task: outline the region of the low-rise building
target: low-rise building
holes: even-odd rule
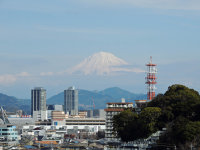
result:
[[[47,105],[47,107],[48,119],[52,119],[52,111],[63,111],[63,105]]]
[[[87,111],[79,111],[79,117],[82,118],[86,118],[87,116]]]
[[[105,118],[106,114],[106,113],[104,109],[94,109],[93,112],[93,117],[98,118],[104,118],[105,120],[106,116]]]
[[[52,123],[50,124],[55,125],[65,125],[65,121],[67,117],[68,119],[68,115],[66,115],[64,111],[52,111],[52,121],[51,119]]]
[[[104,118],[105,119],[106,114],[104,110],[105,109],[95,109],[91,110],[85,110],[83,111],[87,112],[87,118]]]
[[[101,118],[67,118],[66,121],[67,129],[71,129],[80,130],[87,129],[92,131],[90,132],[98,132],[100,130],[105,130],[105,119]]]
[[[34,131],[34,136],[38,136],[43,135],[43,136],[48,135],[50,135],[49,136],[54,134],[60,137],[64,137],[65,134],[74,134],[77,136],[82,134],[83,133],[87,134],[88,135],[94,134],[95,135],[98,131],[102,131],[105,130],[105,119],[99,118],[66,118],[65,121],[64,125],[58,125],[60,124],[54,125],[56,121],[55,119],[52,125],[33,125],[23,126],[22,133],[22,135],[27,135],[29,131]],[[59,117],[59,112],[56,116],[57,120]],[[60,117],[63,117],[61,112],[61,116]]]
[[[18,132],[16,129],[16,126],[12,125],[8,124],[10,125],[7,124],[5,125],[0,125],[0,141],[14,141],[18,142],[19,139]]]

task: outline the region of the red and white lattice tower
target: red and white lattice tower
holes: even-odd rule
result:
[[[157,65],[152,63],[152,57],[150,57],[150,61],[147,65],[146,63],[147,69],[147,75],[146,79],[147,89],[148,90],[147,93],[147,100],[152,100],[155,96],[155,88],[156,90],[155,84],[157,83],[156,80],[157,79],[156,75],[157,71],[156,67]]]

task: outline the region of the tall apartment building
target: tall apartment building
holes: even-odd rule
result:
[[[40,121],[40,120],[42,121],[47,120],[47,115],[46,100],[46,90],[40,87],[37,87],[31,90],[31,114],[35,122],[36,121]]]
[[[113,116],[118,114],[124,110],[126,108],[133,108],[133,103],[128,102],[128,103],[124,101],[126,100],[122,99],[122,102],[116,103],[107,103],[107,108],[105,109],[106,113],[106,123],[105,138],[109,140],[116,140],[118,139],[114,136],[116,135],[113,135],[113,124],[112,120]]]
[[[73,87],[70,87],[66,90],[64,90],[64,108],[65,114],[72,115],[78,115],[78,90]]]

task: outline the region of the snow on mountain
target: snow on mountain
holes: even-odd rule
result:
[[[81,63],[70,69],[69,73],[75,73],[79,72],[84,74],[87,75],[92,74],[103,75],[107,75],[116,72],[143,72],[143,70],[132,68],[131,69],[126,67],[128,64],[127,62],[117,57],[110,53],[106,52],[98,52],[100,53],[96,53],[91,56],[90,56],[83,61]]]

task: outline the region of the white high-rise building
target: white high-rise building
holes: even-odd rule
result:
[[[36,121],[42,121],[47,120],[47,115],[46,100],[46,90],[40,87],[37,87],[31,90],[31,114],[35,122]]]
[[[79,90],[75,89],[75,87],[70,87],[66,90],[64,90],[64,108],[65,114],[74,115],[78,115],[78,91]]]
[[[128,108],[133,108],[133,103],[131,102],[125,102],[125,99],[122,99],[122,102],[107,103],[107,108],[105,109],[106,115],[106,123],[105,138],[108,140],[118,140],[120,139],[116,137],[113,133],[113,122],[112,120],[114,115],[116,115]]]

